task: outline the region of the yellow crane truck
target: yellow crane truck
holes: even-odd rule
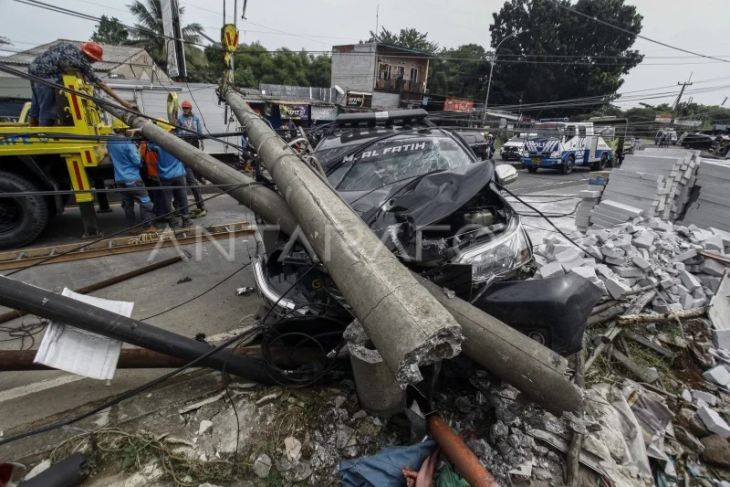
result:
[[[84,236],[98,235],[93,193],[89,192],[95,181],[99,182],[113,174],[110,164],[100,164],[106,155],[106,145],[102,137],[112,134],[112,125],[106,122],[98,107],[89,99],[64,90],[59,98],[59,119],[62,123],[49,127],[29,126],[26,121],[27,103],[19,122],[0,123],[0,248],[14,248],[30,244],[42,233],[54,216],[63,212],[66,205],[74,200],[80,210]],[[64,86],[76,91],[93,95],[93,87],[76,76],[66,75],[62,77]],[[73,194],[52,194],[64,190],[74,190]],[[23,194],[16,196],[9,195],[16,192]]]

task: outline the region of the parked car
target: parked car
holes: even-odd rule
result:
[[[520,161],[525,148],[526,138],[519,136],[515,136],[510,139],[501,146],[500,151],[500,158],[505,161]]]
[[[716,144],[716,138],[710,135],[699,133],[689,134],[691,133],[684,133],[677,143],[685,148],[687,148],[707,151],[715,148]]]
[[[456,132],[461,139],[466,142],[479,159],[485,160],[489,158],[488,144],[483,132],[480,130],[456,130]]]
[[[533,274],[532,244],[519,215],[502,196],[498,186],[516,178],[516,170],[512,167],[478,159],[458,132],[430,125],[423,110],[406,110],[384,114],[362,113],[340,115],[331,131],[317,145],[315,153],[330,183],[389,249],[408,267],[524,333],[562,353],[572,353],[580,349],[587,316],[600,295],[594,285],[574,274],[539,280],[520,280]],[[258,231],[260,250],[253,263],[255,279],[260,293],[279,316],[313,315],[341,322],[343,327],[353,319],[350,310],[323,266],[312,267],[313,261],[305,247],[297,242],[290,242],[279,232]]]

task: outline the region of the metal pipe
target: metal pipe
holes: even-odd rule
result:
[[[100,308],[6,277],[0,277],[0,305],[21,309],[33,314],[122,341],[189,361],[197,358],[211,350],[209,345],[133,319],[122,316]],[[223,371],[265,384],[274,384],[270,372],[261,361],[235,355],[229,350],[220,350],[200,362],[200,366],[205,366]]]
[[[396,381],[402,385],[422,381],[419,367],[456,356],[461,350],[460,344],[463,339],[460,326],[449,312],[423,288],[327,181],[308,166],[297,155],[244,100],[241,95],[229,87],[223,87],[222,95],[247,133],[261,160],[286,200],[309,243],[323,264],[395,376]]]
[[[165,267],[182,260],[181,256],[176,256],[121,274],[74,290],[74,292],[81,294],[87,294],[113,285],[158,269]],[[26,311],[16,309],[5,313],[0,314],[0,323],[4,323],[13,319],[27,315]]]
[[[206,179],[219,185],[241,186],[228,193],[245,206],[251,209],[269,223],[274,225],[278,225],[283,232],[290,235],[296,230],[297,223],[283,198],[275,192],[257,183],[251,178],[186,142],[175,135],[164,130],[145,118],[107,104],[101,103],[101,107],[131,127],[138,128],[143,137],[154,142],[173,155]]]
[[[431,415],[427,420],[429,433],[438,444],[445,457],[454,465],[456,472],[460,474],[467,482],[472,487],[500,487],[495,479],[487,469],[481,465],[480,461],[464,442],[462,438],[453,431],[439,415]]]
[[[143,348],[122,348],[117,366],[118,369],[159,368],[178,368],[189,361]],[[56,370],[33,361],[38,350],[1,350],[0,355],[0,371]],[[293,367],[307,363],[312,363],[321,357],[321,351],[314,349],[309,349],[289,347],[278,347],[270,349],[270,356],[279,367]],[[259,346],[251,346],[247,347],[238,347],[232,350],[233,354],[244,357],[259,358],[263,356]]]

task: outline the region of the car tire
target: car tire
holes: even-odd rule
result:
[[[566,175],[571,173],[573,170],[575,163],[575,159],[573,155],[569,155],[567,162],[561,166],[561,170],[562,174]]]
[[[533,166],[527,168],[529,173],[535,173],[537,172],[537,168]]]
[[[48,200],[44,196],[32,195],[14,198],[0,198],[0,248],[8,248],[24,246],[35,240],[47,226],[50,218],[50,209]],[[40,189],[32,182],[22,176],[0,170],[0,193],[23,192],[34,192]]]

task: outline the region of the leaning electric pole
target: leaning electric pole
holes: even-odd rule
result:
[[[679,108],[680,104],[684,91],[687,86],[691,86],[693,83],[691,82],[692,72],[687,82],[678,82],[677,85],[682,87],[679,93],[672,111],[672,116],[670,126],[674,124]]]

